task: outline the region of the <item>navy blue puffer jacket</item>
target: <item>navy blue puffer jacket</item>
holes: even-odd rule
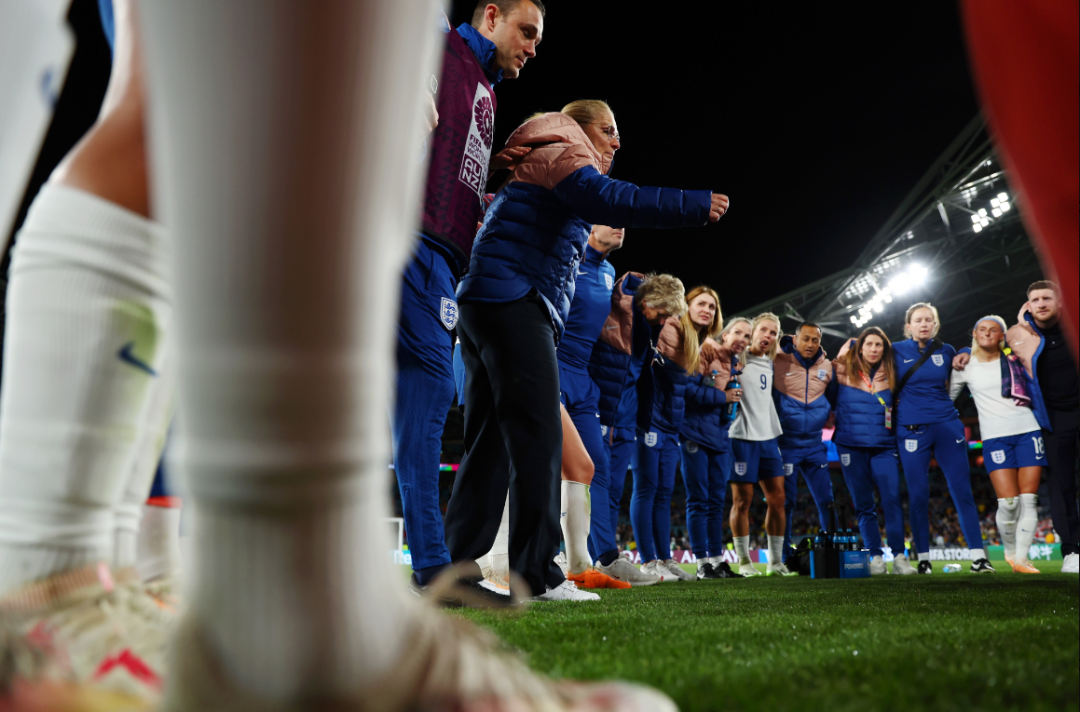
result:
[[[647,412],[651,412],[653,392],[651,368],[646,368],[652,357],[650,327],[640,310],[633,303],[634,295],[642,280],[642,275],[628,272],[617,281],[612,293],[612,309],[591,354],[589,369],[590,376],[601,392],[599,406],[601,424],[608,427],[623,428],[638,428],[639,401],[644,404]]]
[[[877,395],[872,394],[866,383],[860,375],[847,373],[845,354],[856,340],[852,339],[841,351],[837,359],[833,362],[837,382],[839,386],[836,398],[836,427],[832,441],[847,447],[896,449],[896,432],[885,428],[885,409],[892,406],[892,393],[886,370],[880,366],[869,375],[872,386]],[[878,396],[884,401],[884,406]]]
[[[593,223],[619,227],[671,228],[704,225],[708,220],[712,191],[685,191],[673,189],[640,187],[606,177],[608,162],[597,152],[583,130],[572,118],[560,113],[549,113],[524,123],[509,137],[506,147],[529,146],[532,150],[514,171],[507,185],[498,192],[474,241],[468,273],[459,286],[457,293],[459,303],[515,301],[535,289],[547,304],[558,341],[562,333],[573,297],[575,276]]]
[[[726,347],[719,345],[720,358],[710,363],[702,363],[698,373],[689,377],[686,388],[686,414],[680,433],[681,438],[692,441],[718,452],[728,452],[730,445],[728,434],[730,424],[725,413],[726,399],[726,388],[731,378],[732,353]]]
[[[682,356],[683,332],[679,319],[670,316],[658,331],[651,367],[653,378],[653,396],[651,408],[644,412],[639,402],[639,427],[646,432],[658,430],[670,433],[678,433],[683,425],[685,413],[685,392],[689,376]],[[648,414],[648,428],[643,425],[642,420]]]

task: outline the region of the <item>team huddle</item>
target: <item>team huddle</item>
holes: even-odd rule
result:
[[[790,523],[800,473],[809,486],[825,529],[832,494],[822,430],[835,412],[836,442],[875,574],[885,572],[873,493],[879,491],[896,573],[916,573],[901,547],[905,533],[898,489],[901,463],[910,495],[912,533],[921,573],[929,573],[928,474],[932,454],[944,470],[977,571],[993,571],[982,544],[978,515],[970,487],[965,432],[948,394],[955,350],[934,341],[939,319],[931,304],[915,305],[908,314],[909,339],[893,345],[880,330],[864,332],[831,361],[820,348],[821,329],[810,323],[785,337],[776,315],[722,320],[718,293],[704,285],[688,292],[674,276],[630,273],[617,280],[606,256],[621,246],[628,228],[676,228],[717,222],[731,204],[721,193],[635,186],[607,176],[621,140],[612,108],[598,100],[574,100],[558,112],[536,114],[514,130],[489,167],[510,170],[496,194],[478,202],[483,189],[455,172],[470,131],[478,131],[490,150],[491,127],[475,123],[495,101],[489,87],[501,75],[480,73],[468,59],[492,52],[475,26],[465,25],[449,32],[442,87],[452,71],[467,75],[464,94],[439,94],[420,245],[404,276],[398,343],[398,386],[394,420],[395,464],[417,591],[425,591],[454,562],[459,589],[496,603],[484,575],[505,587],[506,569],[521,575],[536,600],[597,600],[582,588],[622,587],[696,578],[675,563],[670,550],[671,502],[677,468],[682,471],[687,493],[686,524],[698,564],[697,579],[760,575],[749,556],[749,510],[756,482],[764,492],[769,555],[765,575],[789,575]],[[439,436],[455,393],[464,415],[464,453],[443,522],[438,495]],[[999,518],[1006,533],[1033,515],[1038,476],[1016,464],[994,479],[1001,501]],[[615,536],[626,470],[634,471],[630,518],[642,565],[639,569],[620,556]],[[1038,432],[1030,406],[1015,398],[1002,438]],[[724,510],[729,484],[732,498],[730,522],[739,571],[722,561]],[[532,46],[501,78],[516,76]],[[1017,570],[1033,571],[1022,547]],[[456,364],[450,357],[454,333],[459,341]],[[1011,561],[1015,544],[1003,533]]]

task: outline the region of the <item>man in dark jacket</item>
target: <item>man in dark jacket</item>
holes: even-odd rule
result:
[[[425,587],[451,560],[445,541],[439,494],[439,468],[442,432],[455,392],[452,362],[452,333],[457,324],[456,287],[470,256],[490,164],[506,165],[524,152],[505,152],[491,159],[495,102],[493,87],[501,78],[515,78],[535,52],[543,30],[544,5],[540,0],[507,0],[478,4],[472,22],[448,32],[440,79],[432,78],[430,89],[436,96],[438,124],[428,142],[430,166],[425,189],[422,229],[415,255],[404,271],[397,348],[397,399],[393,417],[394,458],[416,586]]]

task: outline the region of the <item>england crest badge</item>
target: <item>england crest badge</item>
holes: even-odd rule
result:
[[[441,299],[440,314],[440,320],[448,331],[454,329],[458,321],[458,305],[454,300],[444,297]]]
[[[819,369],[817,373],[817,376],[819,380],[824,381],[827,379],[827,371],[824,369]]]
[[[908,452],[916,452],[918,449],[918,441],[913,439],[906,439],[905,442],[905,447]]]
[[[991,458],[994,464],[1003,464],[1006,459],[1006,453],[1002,450],[996,450],[991,453]]]
[[[794,465],[790,463],[786,463],[788,464],[784,464],[784,472],[786,476],[791,476],[794,472]]]
[[[746,475],[747,471],[747,462],[735,462],[734,467],[735,473],[740,476]]]
[[[932,360],[934,365],[940,367],[944,365],[944,356],[941,354],[932,354]]]
[[[849,453],[842,453],[841,456],[841,461],[842,465],[846,467],[851,465],[851,457]]]
[[[650,432],[645,434],[644,442],[649,448],[654,447],[657,443],[657,437],[658,437],[656,432]]]

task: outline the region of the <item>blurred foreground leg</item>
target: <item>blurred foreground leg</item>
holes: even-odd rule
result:
[[[417,217],[425,44],[435,41],[433,7],[425,0],[388,3],[375,0],[234,0],[154,0],[145,6],[155,184],[163,220],[176,231],[180,393],[178,457],[195,503],[195,560],[189,612],[178,633],[166,699],[168,710],[380,710],[510,708],[528,710],[672,710],[663,698],[631,688],[556,688],[503,654],[471,627],[419,607],[389,558],[385,415],[392,380],[396,287]]]

